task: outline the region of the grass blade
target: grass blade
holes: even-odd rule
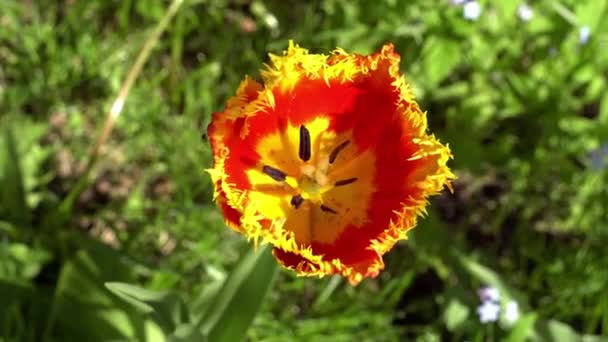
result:
[[[20,164],[20,160],[16,142],[12,128],[9,124],[4,131],[4,144],[0,144],[0,146],[4,145],[4,150],[0,152],[0,165],[2,165],[2,170],[0,170],[0,197],[3,207],[0,207],[0,217],[5,216],[12,222],[22,225],[26,225],[30,219],[30,213],[26,202],[24,182]]]
[[[206,316],[202,318],[202,333],[207,335],[210,341],[225,342],[242,341],[245,337],[248,329],[263,303],[265,296],[272,284],[278,267],[271,253],[271,246],[265,245],[256,252],[251,245],[245,254],[244,254],[234,270],[227,278],[222,289],[212,303]]]

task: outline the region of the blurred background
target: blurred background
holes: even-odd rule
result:
[[[98,159],[91,154],[112,104],[144,42],[167,14],[170,0],[0,0],[0,341],[103,341],[107,340],[190,341],[285,341],[501,341],[600,341],[608,332],[608,125],[608,0],[473,1],[443,0],[334,0],[318,1],[184,0],[153,49],[127,98],[109,139],[100,146]],[[212,200],[213,188],[205,169],[211,166],[210,147],[203,137],[212,112],[220,110],[246,74],[256,77],[269,52],[281,53],[290,38],[317,54],[339,47],[351,52],[370,53],[391,41],[402,56],[401,67],[428,117],[431,131],[454,150],[455,190],[433,198],[427,214],[409,236],[385,257],[386,271],[354,288],[340,278],[297,278],[291,271],[277,270],[264,252],[252,254],[246,239],[226,228]]]

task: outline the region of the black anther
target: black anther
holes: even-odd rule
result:
[[[269,176],[275,180],[280,182],[285,180],[286,178],[286,174],[282,171],[276,168],[270,166],[264,165],[262,169],[263,173],[264,173]]]
[[[352,178],[351,178],[338,181],[334,183],[334,186],[342,186],[350,184],[358,180],[358,178],[356,177]]]
[[[297,210],[303,202],[305,200],[299,194],[292,197],[290,202],[292,206],[294,206]]]
[[[300,128],[299,154],[299,158],[303,161],[308,161],[311,157],[311,142],[310,133],[307,128],[303,125],[301,125]]]
[[[329,158],[329,163],[332,164],[333,164],[337,157],[340,152],[349,145],[350,141],[348,140],[339,145],[330,153]]]
[[[337,214],[337,210],[336,212],[335,210],[324,205],[321,205],[320,207],[322,211],[327,212],[334,214]]]

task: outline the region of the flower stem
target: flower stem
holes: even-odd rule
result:
[[[101,148],[108,139],[112,131],[115,122],[121,113],[127,97],[135,81],[141,72],[142,68],[148,59],[153,48],[158,44],[160,37],[165,30],[172,19],[178,11],[184,0],[174,0],[169,7],[163,17],[156,26],[153,32],[146,40],[135,61],[131,67],[107,115],[102,128],[88,157],[85,169],[83,173],[73,188],[60,205],[59,211],[64,218],[72,211],[73,205],[88,184],[91,172],[100,157]]]
[[[576,27],[580,24],[579,23],[577,16],[569,9],[558,1],[552,1],[551,5],[554,11],[559,14],[562,18],[573,26]]]

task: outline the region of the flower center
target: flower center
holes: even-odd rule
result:
[[[277,220],[286,231],[292,232],[299,244],[307,244],[313,241],[324,243],[331,243],[349,226],[362,227],[368,223],[369,208],[375,192],[376,155],[373,149],[361,149],[353,139],[352,132],[346,131],[337,132],[329,130],[329,121],[321,115],[303,125],[289,125],[283,130],[278,130],[259,140],[253,148],[260,157],[254,166],[247,169],[246,174],[252,188],[248,195],[249,202],[255,206],[255,211],[270,220]]]
[[[305,199],[310,200],[314,203],[322,203],[322,194],[328,190],[319,184],[313,179],[305,175],[298,185],[302,198]]]
[[[302,125],[299,130],[298,156],[302,163],[300,170],[301,176],[299,180],[296,180],[281,170],[269,165],[264,165],[262,171],[276,181],[287,184],[291,188],[297,193],[291,199],[290,203],[296,210],[306,201],[319,207],[322,211],[333,214],[339,214],[336,209],[324,204],[323,195],[335,187],[345,186],[358,181],[357,177],[343,179],[332,182],[328,174],[328,170],[331,164],[333,164],[338,156],[351,142],[347,140],[334,147],[329,155],[312,158],[313,152],[310,133],[306,127]]]

